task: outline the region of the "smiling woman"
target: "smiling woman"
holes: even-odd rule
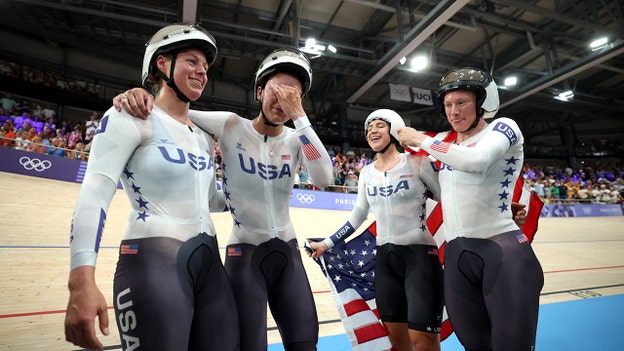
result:
[[[105,336],[110,333],[106,299],[96,284],[95,269],[105,222],[118,182],[122,182],[131,206],[127,220],[127,228],[119,246],[119,256],[113,287],[115,317],[124,349],[133,349],[138,346],[148,349],[169,350],[238,350],[240,343],[237,311],[231,286],[219,256],[215,228],[209,212],[225,208],[223,193],[217,192],[213,156],[213,139],[209,134],[193,126],[189,117],[189,102],[199,98],[205,86],[207,69],[215,59],[217,50],[214,38],[197,26],[189,24],[173,24],[160,29],[147,44],[144,57],[142,83],[156,95],[151,120],[142,121],[112,108],[106,112],[94,137],[88,165],[71,223],[70,246],[69,302],[65,320],[65,339],[84,348],[103,350],[103,345],[95,333],[96,326]],[[124,101],[133,100],[135,96],[126,91]],[[176,300],[176,307],[172,309],[169,304]]]

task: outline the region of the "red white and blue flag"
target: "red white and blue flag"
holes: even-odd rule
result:
[[[435,140],[431,143],[430,148],[433,150],[443,153],[447,153],[450,148],[451,144],[449,143],[438,140]]]
[[[305,155],[308,160],[315,160],[321,157],[321,155],[319,152],[316,148],[305,135],[300,135],[299,138],[300,143],[303,151]]]
[[[315,259],[328,280],[331,292],[337,306],[339,315],[354,351],[380,351],[391,350],[392,346],[388,337],[388,333],[380,320],[376,307],[374,286],[376,253],[376,226],[374,222],[364,232],[347,242],[340,242],[320,257]]]

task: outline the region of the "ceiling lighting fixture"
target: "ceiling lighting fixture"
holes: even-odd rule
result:
[[[402,57],[399,62],[402,66],[403,65],[405,64],[407,60],[406,57]]]
[[[570,100],[574,97],[574,93],[572,90],[568,90],[558,94],[558,95],[554,97],[555,99],[566,102]]]
[[[511,77],[507,77],[504,81],[504,85],[508,87],[515,86],[517,83],[517,77],[513,76],[509,76]]]
[[[591,51],[596,51],[601,49],[605,47],[608,43],[608,38],[606,37],[602,37],[600,38],[595,40],[590,43],[590,48],[593,50]]]
[[[428,67],[428,61],[427,57],[423,55],[418,55],[420,56],[415,56],[411,61],[411,69],[415,72],[421,71],[422,70]]]
[[[305,46],[299,50],[312,55],[317,55],[313,58],[320,56],[321,53],[327,50],[331,52],[332,53],[336,53],[338,49],[334,46],[330,44],[326,46],[318,44],[315,38],[308,38],[305,42]]]

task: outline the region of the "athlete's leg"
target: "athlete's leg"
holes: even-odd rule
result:
[[[208,235],[200,235],[183,244],[178,255],[178,263],[179,275],[183,281],[183,286],[191,287],[194,291],[186,291],[195,300],[195,307],[188,351],[238,351],[240,347],[239,322],[237,310],[232,289],[220,257],[216,238]]]
[[[540,292],[544,282],[542,268],[533,251],[530,244],[523,239],[522,232],[515,232],[502,234],[492,238],[493,241],[499,244],[503,251],[503,256],[500,272],[490,291],[485,297],[492,323],[492,338],[493,350],[518,351],[532,351],[535,347]]]
[[[448,241],[445,252],[444,285],[445,301],[451,324],[458,339],[467,350],[491,350],[491,324],[483,296],[482,287],[483,281],[482,272],[484,268],[484,262],[474,251],[473,244],[485,243],[487,240],[462,238],[458,238]]]
[[[389,334],[393,347],[399,350],[439,350],[439,331],[441,326],[443,305],[442,288],[442,270],[437,254],[437,248],[424,245],[414,245],[406,246],[388,244],[378,247],[377,253],[375,286],[378,309],[384,324],[388,326]]]
[[[384,325],[388,332],[388,337],[391,343],[393,351],[414,351],[411,340],[407,325],[407,323],[387,322],[383,322]]]
[[[145,239],[123,241],[121,245],[130,245],[131,250],[120,253],[113,285],[115,313],[123,349],[130,350],[137,348],[149,350],[177,351],[187,348],[193,313],[193,303],[184,292],[178,281],[176,255],[182,242],[168,238],[149,238]]]
[[[410,339],[415,351],[440,351],[440,333],[431,333],[419,331],[409,329],[409,335]]]
[[[411,245],[401,249],[402,256],[406,263],[405,289],[408,307],[408,323],[410,339],[416,351],[440,351],[440,330],[442,322],[443,306],[443,273],[438,254],[437,247],[422,245]]]
[[[311,289],[295,239],[287,243],[277,238],[266,244],[270,248],[271,252],[263,263],[264,271],[267,278],[269,289],[269,306],[282,336],[285,351],[315,351],[318,340],[319,327],[315,304]],[[267,270],[269,267],[273,269],[270,275]]]
[[[245,244],[236,244],[227,246],[225,264],[225,268],[229,277],[238,309],[240,329],[241,346],[240,351],[259,351],[267,349],[267,294],[265,284],[259,280],[263,278],[256,271],[257,267],[252,266],[252,258],[257,247],[253,245]]]

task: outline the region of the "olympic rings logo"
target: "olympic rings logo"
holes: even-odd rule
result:
[[[310,194],[306,194],[300,193],[301,194],[297,194],[297,200],[301,203],[306,204],[310,204],[314,202],[315,200],[315,195]]]
[[[583,213],[586,214],[591,214],[592,210],[592,208],[588,206],[583,206],[582,209]]]
[[[44,171],[48,169],[52,166],[52,163],[48,160],[42,160],[35,158],[32,159],[26,156],[24,156],[19,159],[19,162],[25,170],[34,170],[38,172],[40,172]]]

